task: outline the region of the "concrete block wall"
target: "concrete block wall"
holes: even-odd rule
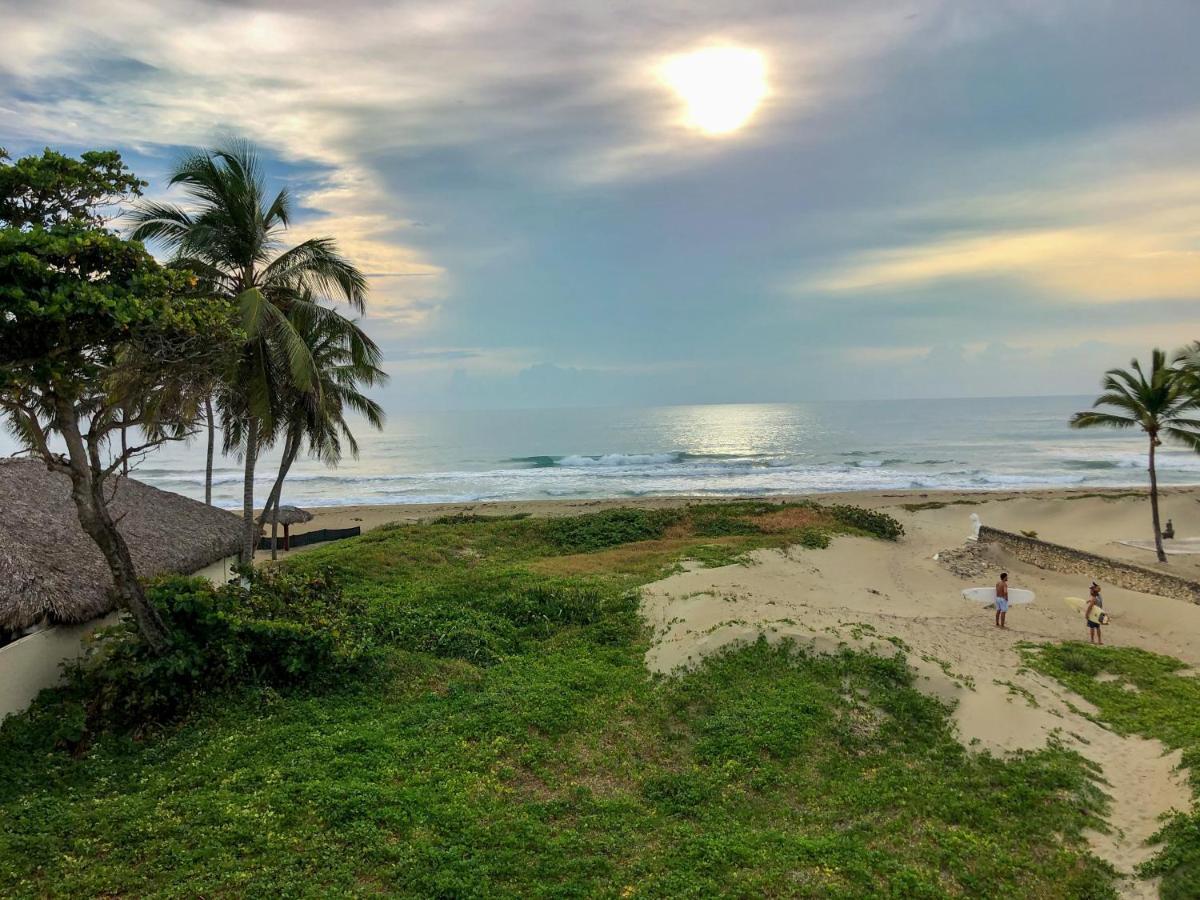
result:
[[[998,544],[1019,560],[1037,567],[1067,574],[1078,574],[1094,578],[1102,584],[1106,583],[1126,589],[1200,604],[1200,583],[1171,574],[990,527],[982,526],[977,537],[980,542]]]

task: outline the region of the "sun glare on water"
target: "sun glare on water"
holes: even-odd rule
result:
[[[689,125],[710,135],[722,135],[737,131],[749,121],[768,92],[765,60],[761,52],[737,47],[712,47],[673,57],[661,66],[662,79],[680,96],[686,106],[686,118]]]

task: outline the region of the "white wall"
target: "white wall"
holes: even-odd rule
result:
[[[0,648],[0,721],[10,714],[25,709],[41,690],[60,683],[62,663],[78,658],[84,651],[84,639],[98,628],[116,623],[118,613],[113,614],[76,626],[58,626],[33,633]]]
[[[61,679],[61,664],[77,658],[84,653],[84,639],[98,628],[115,623],[119,614],[113,613],[106,616],[78,626],[57,626],[33,633],[0,648],[0,721],[10,714],[25,709],[41,690],[58,684]],[[230,556],[193,573],[209,580],[219,586],[228,582],[233,575],[232,567],[237,561],[237,556]]]
[[[206,578],[216,586],[222,586],[234,578],[233,567],[237,562],[237,556],[229,556],[192,573],[193,575]]]

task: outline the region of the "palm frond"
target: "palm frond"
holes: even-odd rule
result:
[[[308,292],[344,300],[360,313],[364,312],[367,287],[366,279],[362,272],[338,251],[334,240],[330,238],[314,238],[303,242],[281,254],[264,269],[260,282],[265,286],[285,286],[302,289]]]
[[[1070,427],[1080,429],[1100,426],[1104,426],[1122,429],[1136,427],[1141,423],[1136,419],[1107,413],[1092,411],[1078,412],[1069,420]]]

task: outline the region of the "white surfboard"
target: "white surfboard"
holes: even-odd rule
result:
[[[1064,601],[1068,607],[1080,613],[1085,613],[1088,601],[1086,599],[1077,597],[1065,597]],[[1112,616],[1102,611],[1103,620],[1100,624],[1104,625],[1112,624]]]
[[[978,587],[965,589],[961,592],[964,599],[970,602],[992,603],[996,600],[995,587]],[[1027,589],[1009,588],[1009,604],[1028,604],[1033,602],[1035,598],[1035,593]]]

